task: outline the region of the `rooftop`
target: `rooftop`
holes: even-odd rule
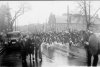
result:
[[[85,22],[84,19],[85,21],[85,16],[80,14],[69,14],[69,22],[74,23],[84,23]],[[62,16],[56,15],[52,15],[55,16],[56,22],[57,23],[67,23],[68,22],[67,19],[68,21],[67,17],[68,19],[67,14],[63,14]],[[95,17],[90,21],[92,21],[96,24],[100,24],[100,18],[96,17]],[[52,17],[52,16],[51,15],[51,17]],[[51,19],[50,18],[50,20],[51,20]]]

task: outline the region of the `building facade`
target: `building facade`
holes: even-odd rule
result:
[[[85,30],[86,28],[85,16],[84,15],[76,14],[69,14],[69,17],[67,17],[67,14],[63,14],[62,16],[58,16],[53,14],[50,14],[48,22],[49,23],[45,26],[48,26],[45,28],[48,29],[50,31],[57,31],[55,32],[67,31],[68,29],[73,30],[79,30],[77,31],[81,30]],[[95,32],[100,32],[99,30],[100,30],[99,26],[100,28],[99,24],[100,25],[99,21],[100,23],[100,18],[96,17],[94,18],[92,18],[94,19],[90,21],[93,21],[94,24],[92,28],[90,29]],[[49,28],[47,28],[47,27],[48,27]]]

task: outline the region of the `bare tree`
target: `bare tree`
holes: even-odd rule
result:
[[[86,30],[90,30],[91,27],[93,27],[95,19],[93,21],[93,19],[99,10],[100,8],[93,14],[93,17],[91,14],[91,1],[89,0],[90,1],[82,0],[81,3],[78,3],[81,8],[81,14],[84,15],[85,23],[86,21]]]
[[[1,5],[0,8],[0,32],[4,32],[5,31],[6,32],[8,28],[8,24],[11,19],[11,15],[9,6],[7,5]]]
[[[10,31],[13,31],[13,24],[17,21],[15,20],[24,14],[24,11],[25,13],[28,8],[29,7],[25,7],[25,4],[23,4],[18,8],[20,9],[16,10],[14,15],[11,20],[9,25],[10,27]]]

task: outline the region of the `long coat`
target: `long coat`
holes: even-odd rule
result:
[[[100,53],[100,36],[98,34],[94,34],[90,36],[89,39],[89,49],[90,53],[94,55],[98,53]]]

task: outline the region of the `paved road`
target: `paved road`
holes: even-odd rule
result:
[[[54,66],[59,67],[75,66],[86,66],[86,62],[85,51],[82,49],[78,49],[78,54],[80,55],[75,56],[70,54],[68,57],[67,53],[57,49],[53,48],[49,48],[47,51],[47,49],[43,49],[43,58],[42,56],[43,60],[42,63],[39,63],[38,66],[35,67],[56,67]],[[20,54],[19,53],[15,51],[10,51],[12,52],[6,52],[2,55],[0,57],[0,67],[2,66],[5,67],[22,67],[22,61],[20,57]],[[27,59],[27,64],[28,66],[26,67],[30,67],[30,57],[28,54],[26,61]],[[100,66],[100,60],[98,65]],[[32,64],[33,66],[33,63]]]
[[[47,50],[44,50],[45,56],[43,53],[44,57],[43,55],[43,60],[42,67],[56,67],[54,66],[58,67],[62,67],[73,66],[86,66],[87,65],[86,62],[86,53],[85,49],[81,48],[72,47],[72,51],[74,52],[71,52],[75,54],[71,54],[70,52],[69,57],[66,52],[68,52],[63,50],[64,49],[57,49],[51,50],[53,49],[49,50],[51,49]],[[50,55],[48,54],[51,54],[52,58],[50,60],[49,57]],[[100,60],[99,58],[98,66],[100,66]],[[99,57],[100,59],[100,54]],[[93,56],[92,59],[93,61]]]
[[[0,56],[0,66],[5,67],[22,67],[22,65],[20,57],[19,58],[20,54],[18,52],[14,51],[9,51],[11,52],[6,51],[3,53],[4,54]]]
[[[43,59],[42,63],[40,63],[39,62],[38,67],[56,67],[54,66],[59,67],[74,66],[82,66],[86,65],[86,63],[85,58],[79,57],[77,58],[76,56],[76,58],[72,56],[67,56],[67,53],[63,52],[60,50],[58,50],[54,48],[50,48],[47,50],[48,49],[44,49],[43,53],[44,51],[43,55]],[[0,57],[0,66],[9,67],[22,67],[22,60],[21,60],[19,52],[13,51],[9,52],[6,52],[2,55]],[[28,54],[26,61],[27,59],[27,63],[28,67],[30,67],[30,57]],[[33,66],[33,63],[32,64]]]
[[[73,66],[86,66],[86,58],[84,57],[71,56],[67,56],[67,54],[66,53],[59,50],[55,50],[54,52],[50,52],[53,54],[52,57],[53,55],[52,59],[48,59],[50,58],[48,56],[50,55],[46,56],[48,55],[45,56],[44,54],[43,59],[42,67],[56,67],[54,66],[58,67],[62,67]],[[46,53],[46,52],[45,51],[45,53]]]

